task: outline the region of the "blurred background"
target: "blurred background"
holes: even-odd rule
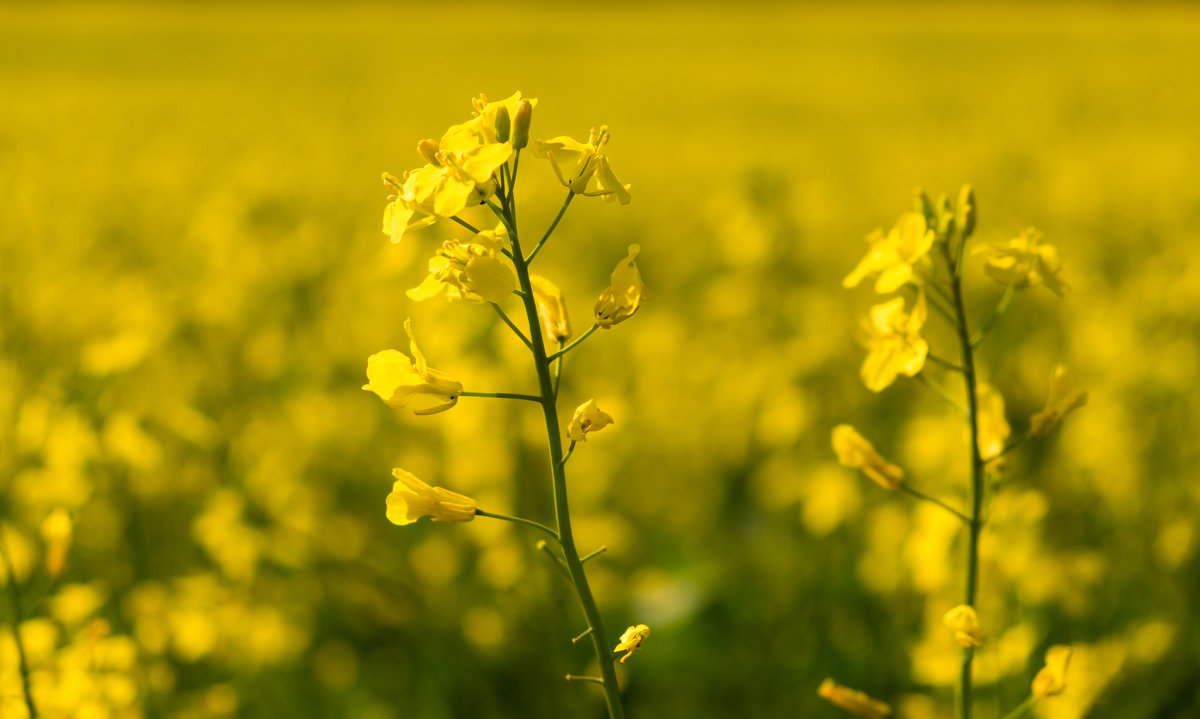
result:
[[[617,422],[576,451],[569,470],[580,548],[609,547],[587,566],[611,635],[636,622],[654,627],[645,649],[620,668],[630,717],[842,717],[815,692],[827,675],[890,702],[905,719],[950,717],[958,654],[940,619],[960,599],[965,548],[954,519],[838,465],[829,444],[833,425],[852,422],[921,489],[963,506],[967,435],[939,398],[907,379],[876,395],[861,385],[855,328],[877,295],[840,287],[875,227],[889,228],[921,185],[936,197],[972,182],[979,202],[978,242],[1006,240],[1035,225],[1061,253],[1071,291],[1062,301],[1041,287],[1022,292],[980,353],[985,378],[1004,394],[1015,434],[1044,403],[1054,365],[1063,362],[1091,399],[1056,435],[1016,451],[989,502],[979,609],[989,643],[978,659],[978,717],[997,719],[1022,700],[1049,644],[1074,645],[1068,692],[1035,708],[1041,718],[1200,716],[1200,629],[1196,626],[1200,295],[1200,10],[1193,4],[475,4],[433,5],[3,3],[0,14],[0,523],[23,598],[21,627],[45,717],[601,717],[596,687],[561,680],[589,672],[590,648],[567,641],[585,627],[575,600],[521,528],[495,521],[394,527],[383,516],[393,466],[477,499],[486,509],[552,519],[540,417],[528,404],[472,399],[431,418],[395,411],[361,389],[368,354],[406,345],[401,323],[410,315],[430,363],[479,391],[532,391],[527,354],[484,306],[407,300],[439,241],[463,234],[446,222],[393,246],[379,230],[386,192],[378,176],[420,166],[415,144],[469,118],[473,95],[538,97],[532,136],[586,138],[590,126],[610,125],[609,160],[634,197],[626,207],[577,198],[537,267],[561,286],[578,329],[631,242],[653,298],[632,320],[594,336],[568,357],[561,396],[563,413],[592,396]],[[564,196],[547,165],[528,156],[521,166],[522,224],[540,234]],[[8,601],[0,635],[0,715],[24,717]],[[55,550],[42,525],[56,508],[68,512],[75,532],[61,577],[45,569]],[[966,277],[969,306],[982,318],[1003,290],[972,264]],[[934,331],[934,352],[956,352]]]

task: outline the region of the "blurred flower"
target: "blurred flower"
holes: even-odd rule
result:
[[[1046,406],[1043,411],[1031,416],[1031,430],[1034,436],[1045,436],[1053,432],[1067,414],[1076,409],[1085,406],[1087,402],[1087,392],[1079,390],[1067,377],[1067,370],[1062,364],[1055,367],[1051,382],[1049,395]]]
[[[1043,698],[1055,696],[1062,693],[1066,687],[1065,677],[1072,651],[1070,647],[1063,645],[1053,645],[1047,652],[1045,656],[1045,665],[1034,678],[1031,687],[1032,695]]]
[[[635,652],[642,649],[642,645],[645,640],[650,634],[651,630],[646,624],[639,624],[626,629],[619,639],[619,644],[614,648],[613,652],[619,652],[624,651],[627,653],[619,660],[623,663]]]
[[[590,432],[594,432],[614,423],[613,417],[598,409],[594,399],[590,399],[576,409],[568,429],[568,436],[573,442],[586,441],[586,435]]]
[[[516,288],[516,279],[511,268],[497,253],[504,247],[504,233],[500,231],[484,231],[476,234],[471,242],[446,241],[429,262],[429,273],[421,284],[406,293],[409,298],[419,302],[443,294],[448,298],[480,302],[498,303],[509,297]]]
[[[868,388],[877,392],[889,386],[899,373],[912,376],[921,371],[928,352],[928,344],[919,334],[927,316],[925,295],[921,291],[910,315],[903,312],[904,300],[901,296],[883,304],[872,306],[868,317],[862,322],[863,334],[861,342],[870,351],[861,369],[862,379]]]
[[[893,228],[885,237],[881,230],[877,230],[867,237],[870,247],[867,254],[843,281],[843,286],[847,288],[856,287],[867,275],[879,273],[875,288],[878,293],[891,293],[913,279],[913,265],[928,253],[934,242],[935,234],[927,225],[925,217],[916,211],[902,214]]]
[[[362,389],[373,392],[391,406],[399,408],[404,407],[415,395],[426,395],[444,401],[436,406],[414,410],[414,414],[425,415],[444,411],[454,406],[463,390],[461,383],[448,377],[437,370],[427,367],[424,355],[420,352],[411,328],[411,319],[405,319],[404,328],[410,340],[411,359],[393,348],[369,356],[367,368],[368,383]]]
[[[396,479],[392,491],[387,498],[387,519],[394,524],[402,526],[412,523],[422,517],[429,516],[436,522],[466,522],[474,520],[476,508],[475,500],[460,494],[438,487],[432,487],[410,473],[400,468],[393,468],[393,475]]]
[[[548,279],[536,274],[530,274],[529,278],[545,336],[556,344],[564,343],[571,335],[570,322],[562,291]]]
[[[832,444],[841,464],[850,467],[860,469],[870,478],[885,489],[896,490],[902,482],[904,473],[901,468],[884,460],[870,443],[854,428],[847,424],[841,424],[834,428],[832,435]]]
[[[977,647],[982,645],[982,635],[977,615],[973,607],[966,605],[960,605],[947,612],[943,620],[945,626],[953,631],[955,639],[964,647]]]
[[[988,383],[981,383],[976,387],[977,407],[978,448],[981,458],[986,461],[998,456],[1003,452],[1011,431],[1005,416],[1005,402],[1002,394]]]
[[[592,129],[587,143],[581,143],[569,137],[561,136],[545,141],[536,141],[533,147],[534,156],[549,159],[559,181],[573,193],[588,196],[602,196],[607,201],[618,200],[622,205],[630,203],[629,185],[622,185],[615,176],[606,157],[600,151],[610,138],[606,124],[598,130]],[[564,173],[563,165],[569,168]]]
[[[43,521],[40,528],[42,536],[46,544],[45,564],[47,572],[53,577],[58,577],[65,568],[68,552],[72,541],[73,529],[73,523],[68,513],[61,507],[51,512]]]
[[[1042,234],[1033,227],[1021,231],[1018,237],[1007,242],[989,243],[976,248],[972,254],[984,255],[984,268],[986,273],[999,283],[1023,289],[1032,285],[1043,284],[1061,298],[1069,288],[1058,276],[1062,267],[1057,251],[1053,246],[1039,244]]]
[[[619,263],[610,276],[610,286],[603,291],[596,303],[594,311],[597,325],[606,329],[631,317],[638,309],[642,300],[649,298],[635,261],[641,247],[635,244],[628,247],[628,255]]]
[[[384,184],[395,193],[389,196],[390,202],[385,208],[382,231],[389,236],[392,243],[398,243],[409,233],[434,224],[437,218],[433,216],[432,207],[424,207],[411,199],[415,185],[407,190],[409,174],[402,180],[386,172],[383,175]]]
[[[885,703],[875,699],[864,693],[838,684],[831,679],[827,678],[823,681],[818,690],[819,696],[844,709],[868,719],[883,719],[891,714],[891,707]]]

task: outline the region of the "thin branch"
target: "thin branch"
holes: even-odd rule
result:
[[[528,349],[533,350],[533,346],[531,340],[520,330],[500,307],[497,303],[490,303],[495,310],[507,326],[518,336]]]

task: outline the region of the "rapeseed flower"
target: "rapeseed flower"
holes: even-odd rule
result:
[[[862,470],[868,477],[885,489],[894,490],[901,485],[904,475],[903,470],[896,465],[886,462],[870,443],[854,428],[847,424],[841,424],[834,428],[832,435],[832,444],[840,463],[846,466]]]
[[[622,185],[613,172],[606,156],[600,151],[610,139],[607,126],[601,126],[599,131],[593,128],[586,143],[579,142],[569,137],[561,136],[545,141],[536,141],[533,147],[535,157],[548,158],[559,181],[573,193],[588,196],[601,196],[607,201],[619,201],[622,205],[630,203],[629,184]]]
[[[838,684],[828,677],[820,686],[818,690],[819,696],[844,709],[868,719],[883,719],[891,714],[891,707],[885,703],[875,699],[864,693]]]
[[[596,324],[600,327],[606,329],[631,317],[638,309],[642,300],[649,297],[635,261],[641,247],[635,244],[628,247],[628,255],[619,263],[610,276],[610,286],[603,291],[596,303],[594,310]]]
[[[1041,698],[1052,697],[1062,693],[1066,687],[1065,677],[1072,651],[1070,647],[1062,645],[1056,645],[1049,648],[1045,656],[1045,665],[1038,673],[1032,682],[1031,689],[1033,695]]]
[[[40,528],[42,536],[46,544],[45,557],[45,564],[47,572],[53,577],[58,577],[64,570],[73,535],[73,522],[65,509],[59,508],[51,512],[42,522]]]
[[[600,430],[614,422],[612,417],[598,408],[594,399],[590,399],[575,410],[573,417],[569,424],[568,435],[572,442],[585,441],[588,433]]]
[[[988,383],[981,383],[976,387],[977,407],[978,449],[981,458],[986,461],[994,458],[1003,453],[1011,431],[1005,415],[1005,402],[1002,394]]]
[[[411,319],[405,319],[404,328],[410,340],[411,358],[394,349],[384,350],[368,357],[367,374],[369,382],[362,389],[373,392],[391,406],[399,408],[406,406],[413,398],[422,395],[441,401],[439,405],[414,410],[414,414],[423,415],[432,414],[449,409],[455,405],[463,390],[462,384],[437,370],[428,367],[426,361],[417,344],[411,328]]]
[[[866,386],[873,391],[880,391],[892,384],[900,373],[911,377],[921,371],[928,353],[928,344],[919,334],[927,316],[927,306],[923,291],[918,296],[911,313],[904,313],[904,298],[898,297],[886,303],[873,306],[863,324],[862,344],[870,351],[861,369],[861,376]]]
[[[867,254],[843,281],[843,286],[849,288],[857,286],[867,275],[879,274],[874,287],[878,293],[891,293],[914,279],[914,265],[930,251],[935,239],[935,233],[927,225],[926,218],[916,211],[902,214],[893,229],[885,236],[881,230],[877,230],[867,237],[870,247]]]
[[[1044,410],[1031,417],[1031,431],[1034,436],[1046,436],[1054,431],[1069,412],[1086,405],[1088,396],[1086,391],[1079,390],[1067,377],[1067,370],[1062,364],[1055,367],[1051,382],[1048,400]]]
[[[471,301],[499,303],[511,295],[516,287],[516,278],[510,266],[498,253],[504,247],[503,231],[480,231],[469,243],[452,240],[446,241],[429,262],[429,272],[422,284],[406,293],[409,298],[418,301],[442,295],[448,298]]]
[[[535,301],[545,337],[557,344],[565,342],[571,335],[571,330],[569,318],[562,291],[553,283],[540,275],[530,274],[529,278],[533,292]]]
[[[623,663],[635,652],[642,649],[642,645],[645,640],[650,634],[651,630],[646,624],[640,624],[639,625],[631,626],[623,633],[619,639],[619,644],[614,648],[613,652],[620,652],[624,651],[627,653],[619,660]]]
[[[973,607],[966,605],[960,605],[948,611],[944,617],[944,625],[953,631],[956,641],[963,646],[968,648],[982,646],[982,634],[977,615]]]
[[[392,491],[387,498],[387,519],[394,524],[402,526],[414,522],[422,517],[429,516],[436,522],[465,522],[474,520],[477,503],[473,499],[440,487],[432,487],[412,474],[400,468],[394,468],[393,475],[396,479]]]
[[[1051,245],[1040,244],[1042,234],[1033,227],[1021,231],[1018,237],[1009,241],[985,244],[975,249],[972,254],[984,255],[984,271],[999,283],[1021,289],[1040,283],[1062,298],[1070,288],[1059,277],[1062,267],[1057,250]]]

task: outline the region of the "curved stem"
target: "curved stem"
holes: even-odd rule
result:
[[[22,637],[20,631],[23,616],[20,591],[14,567],[7,549],[7,545],[3,537],[3,528],[0,526],[0,559],[4,564],[5,573],[8,579],[10,598],[13,613],[12,626],[14,641],[17,651],[19,668],[26,707],[30,719],[37,719],[38,714],[33,697],[30,684],[30,671]]]
[[[530,264],[539,252],[556,228],[562,218],[576,193],[569,191],[567,197],[553,221],[541,239],[525,259],[526,265]]]
[[[973,350],[963,297],[960,269],[947,246],[942,244],[942,253],[948,267],[957,320],[956,327],[962,354],[962,363],[967,399],[967,413],[970,429],[971,507],[968,544],[967,573],[964,591],[964,604],[974,607],[976,603],[979,566],[978,556],[984,488],[985,464],[979,451],[978,399],[976,389],[976,377]],[[972,712],[972,668],[974,649],[967,646],[962,653],[960,684],[961,705],[959,713],[960,719],[970,719]],[[959,260],[963,250],[960,245]]]
[[[898,487],[903,491],[920,500],[929,502],[938,506],[949,512],[968,525],[970,525],[970,520],[967,516],[940,500],[929,495],[927,495],[913,488],[906,483],[902,482]]]
[[[516,334],[527,347],[532,350],[533,346],[530,341],[522,331],[518,328],[501,308],[497,303],[490,303],[497,313],[508,327]]]
[[[565,470],[563,463],[562,433],[557,412],[550,358],[546,353],[528,268],[529,258],[525,258],[520,248],[519,236],[511,224],[511,218],[507,218],[519,285],[526,295],[523,299],[527,317],[532,356],[536,370],[548,442],[557,529],[565,563],[589,627],[593,630],[590,636],[602,677],[599,681],[603,688],[610,719],[623,719],[624,715],[613,659],[601,616],[592,593],[575,543],[569,508]]]
[[[564,466],[572,455],[575,449],[576,445],[576,441],[572,440],[565,454],[562,458],[561,462]]]
[[[517,393],[495,392],[484,392],[462,391],[459,396],[464,397],[511,399],[523,400],[541,403],[541,398],[537,396]]]
[[[552,537],[557,541],[559,540],[559,534],[552,529],[534,521],[518,517],[489,512],[476,508],[475,513],[478,516],[491,518],[529,526],[537,529],[547,534]]]
[[[593,324],[592,326],[569,344],[550,355],[545,359],[552,361],[564,355],[588,338],[593,333],[598,329],[598,325]]]

